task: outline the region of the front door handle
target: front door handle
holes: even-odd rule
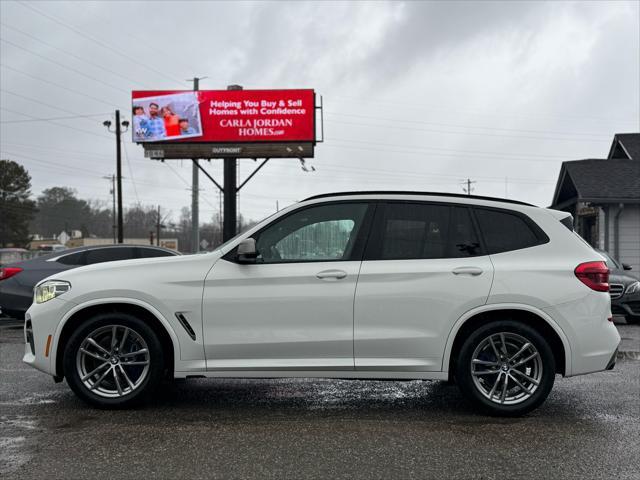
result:
[[[348,273],[342,270],[334,269],[326,270],[317,273],[316,276],[318,279],[327,280],[336,280],[345,278]]]
[[[464,267],[458,267],[452,270],[453,275],[462,275],[460,274],[466,275],[477,276],[482,274],[483,273],[483,269],[478,267],[466,266],[462,266]]]

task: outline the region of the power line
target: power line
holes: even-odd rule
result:
[[[129,93],[129,91],[123,89],[105,82],[98,78],[87,74],[81,71],[71,67],[69,67],[45,56],[31,51],[21,46],[7,40],[3,38],[0,38],[0,41],[27,52],[33,55],[41,58],[47,61],[55,64],[63,68],[73,72],[77,74],[90,79],[95,82],[102,84],[111,88],[122,92]]]
[[[489,130],[495,130],[511,132],[529,133],[533,133],[570,136],[574,135],[581,136],[600,136],[610,138],[608,135],[593,133],[569,132],[559,132],[539,130],[505,128],[499,127],[492,127],[465,125],[426,121],[397,119],[386,117],[380,117],[357,114],[339,113],[329,111],[324,113],[330,115],[363,118],[391,122],[431,125],[458,128],[467,128]]]
[[[104,100],[70,88],[40,77],[33,75],[10,66],[6,64],[0,63],[0,66],[31,78],[41,82],[49,84],[84,97],[101,103],[105,105],[111,106],[114,104],[104,101]]]
[[[62,53],[94,67],[102,70],[127,81],[135,84],[140,82],[125,76],[113,70],[107,68],[100,64],[87,59],[82,58],[67,50],[56,46],[42,40],[35,36],[16,28],[6,24],[4,22],[0,22],[3,27],[11,29],[40,43]]]
[[[133,173],[129,159],[128,152],[126,146],[126,142],[122,141],[124,153],[125,153],[125,158],[127,162],[129,173],[130,171],[132,185],[133,185],[134,192],[137,202],[140,203],[138,196],[137,188],[135,183],[135,179],[134,178]]]
[[[605,122],[609,123],[616,122],[630,124],[629,120],[620,118],[590,117],[582,115],[568,115],[542,114],[528,113],[528,114],[498,111],[488,112],[476,110],[464,109],[457,109],[450,106],[427,105],[414,103],[409,104],[402,101],[352,97],[339,95],[334,95],[333,98],[342,99],[356,103],[365,104],[369,104],[373,103],[389,105],[395,107],[399,106],[419,110],[444,110],[448,112],[461,112],[484,116],[505,116],[529,118],[550,118],[569,119],[572,121],[589,119],[600,122]]]
[[[86,130],[70,126],[65,124],[57,123],[54,121],[44,119],[36,117],[20,112],[4,108],[5,107],[0,107],[0,111],[1,110],[20,115],[36,120],[40,120],[45,121],[50,124],[70,129],[92,135],[103,138],[110,138],[110,137]]]
[[[361,127],[369,127],[389,129],[408,131],[414,131],[453,135],[471,135],[485,137],[519,138],[541,140],[561,141],[572,142],[600,142],[603,140],[591,139],[577,139],[550,137],[544,137],[525,135],[493,134],[484,132],[460,132],[410,127],[393,125],[370,124],[349,122],[338,120],[326,120],[327,123],[336,123]]]
[[[533,154],[531,152],[524,155],[519,153],[507,152],[484,151],[478,150],[464,150],[447,148],[431,147],[404,145],[392,144],[379,142],[375,142],[368,140],[361,140],[347,139],[333,138],[332,141],[360,143],[384,146],[390,146],[406,148],[415,148],[425,150],[433,150],[447,152],[458,152],[468,154],[476,154],[489,155],[493,157],[497,155],[518,158],[526,158],[530,157],[541,158],[547,158],[566,159],[566,155]]]
[[[0,88],[0,92],[8,93],[9,94],[38,104],[43,105],[52,109],[64,112],[73,115],[77,118],[81,118],[86,119],[90,115],[85,115],[69,110],[63,108],[43,101],[34,97],[31,97],[2,88]],[[47,120],[36,117],[40,120]]]
[[[141,62],[139,58],[135,58],[121,52],[110,45],[89,35],[75,27],[53,16],[48,14],[33,6],[24,2],[18,2],[19,4],[60,25],[61,25],[77,34],[122,57],[127,59],[137,65],[142,66],[155,73],[175,82],[181,83],[181,81],[169,76],[164,72]]]
[[[18,120],[14,120],[0,121],[0,124],[5,124],[24,123],[45,121],[46,122],[58,120],[64,120],[82,118],[88,118],[93,117],[104,116],[106,113],[101,113],[99,114],[75,115],[74,116],[58,117],[46,118],[38,119]]]

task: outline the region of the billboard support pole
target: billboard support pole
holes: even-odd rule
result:
[[[200,250],[199,227],[199,168],[198,159],[192,159],[193,163],[192,168],[192,217],[191,252],[196,253]],[[199,77],[193,77],[193,91],[199,91]]]
[[[223,224],[223,243],[235,236],[237,232],[237,195],[238,191],[237,182],[237,158],[233,157],[224,158],[224,201]],[[239,85],[229,85],[226,90],[241,90],[244,88]]]
[[[224,158],[224,200],[223,223],[223,243],[237,235],[236,234],[237,210],[237,174],[236,170],[237,162],[237,158]]]

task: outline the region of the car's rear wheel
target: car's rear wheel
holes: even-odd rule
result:
[[[163,351],[159,338],[145,322],[129,314],[114,312],[96,315],[87,321],[71,336],[64,350],[64,373],[68,383],[74,392],[85,401],[100,408],[121,408],[128,407],[141,403],[155,390],[162,378],[164,367]]]
[[[506,320],[492,322],[481,327],[472,333],[463,344],[456,362],[456,379],[463,393],[479,407],[491,414],[506,416],[514,416],[526,414],[539,406],[545,400],[552,388],[555,377],[555,363],[553,353],[547,341],[534,328],[516,321]]]

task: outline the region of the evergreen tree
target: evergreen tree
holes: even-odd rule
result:
[[[30,240],[29,231],[29,224],[36,212],[35,202],[30,199],[31,193],[31,178],[27,171],[19,164],[10,160],[0,160],[0,247],[25,247]]]

